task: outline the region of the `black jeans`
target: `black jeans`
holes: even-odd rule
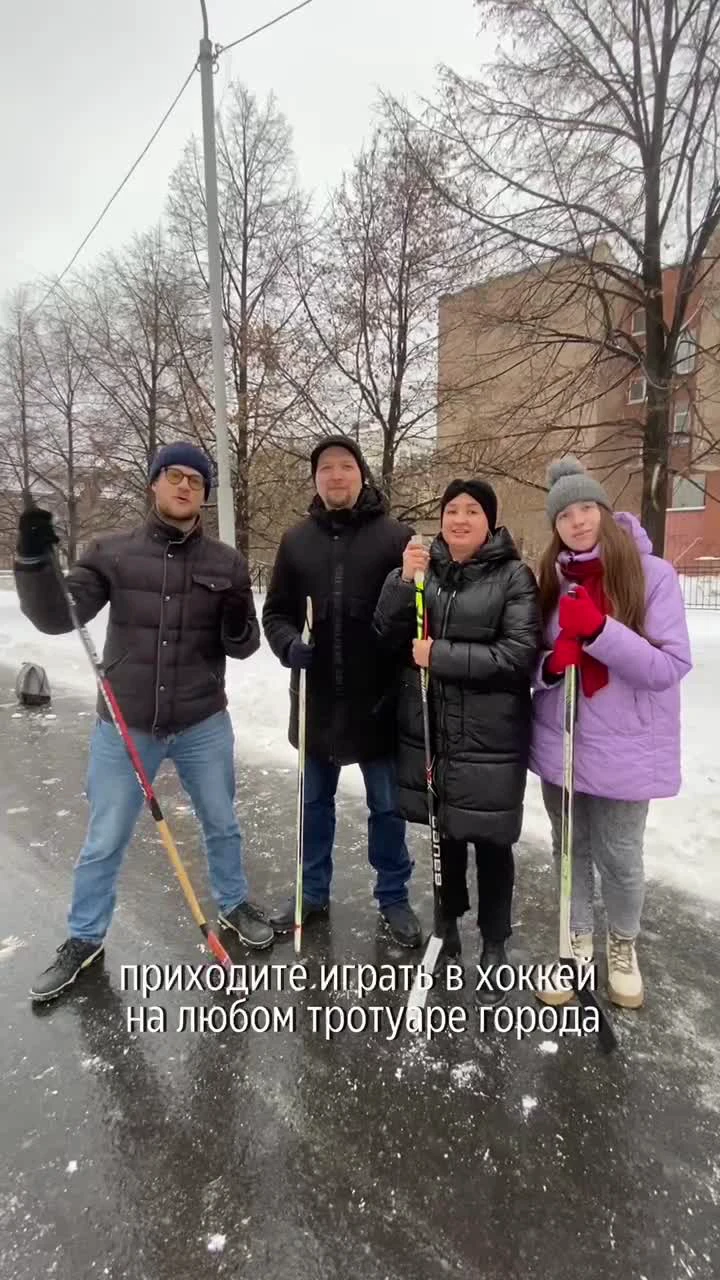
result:
[[[511,935],[511,909],[514,884],[514,858],[511,846],[502,846],[481,840],[474,842],[478,888],[478,913],[477,922],[485,942],[498,943],[505,941]],[[442,880],[441,899],[443,913],[448,919],[462,916],[470,907],[467,886],[468,843],[441,836],[440,843]]]

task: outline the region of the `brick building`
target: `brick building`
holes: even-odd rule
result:
[[[574,451],[605,485],[616,505],[639,514],[642,488],[641,449],[647,394],[645,379],[625,359],[608,358],[604,341],[607,319],[589,276],[601,270],[609,255],[601,247],[591,265],[557,260],[543,267],[495,279],[441,298],[439,307],[438,456],[459,457],[493,479],[500,497],[501,515],[532,562],[549,536],[544,512],[545,474],[548,461],[566,451]],[[665,555],[690,572],[720,564],[720,263],[715,262],[687,309],[687,325],[679,343],[672,403],[673,438]],[[641,347],[644,339],[644,313],[619,302],[613,320],[619,331],[630,332]],[[666,315],[671,316],[679,272],[669,267],[664,278]]]

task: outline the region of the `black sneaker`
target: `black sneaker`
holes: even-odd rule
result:
[[[73,984],[82,970],[90,965],[98,957],[104,952],[104,944],[69,938],[57,950],[57,959],[39,975],[30,990],[31,999],[35,1001],[45,1001],[55,998],[64,990]]]
[[[385,923],[392,938],[399,945],[411,949],[419,947],[422,943],[422,932],[419,920],[407,902],[391,905],[381,910],[380,914]]]
[[[501,1002],[507,994],[507,990],[501,990],[494,981],[495,972],[500,966],[509,964],[504,945],[503,943],[484,943],[479,963],[481,968],[488,971],[486,975],[486,980],[475,995],[475,1003],[476,1007],[494,1006]]]
[[[269,917],[269,923],[276,934],[285,934],[293,931],[295,924],[295,898],[291,897],[283,908]],[[323,916],[327,916],[329,912],[329,901],[319,904],[303,898],[302,921],[303,926],[309,921]]]
[[[265,915],[261,910],[248,902],[240,904],[227,913],[220,912],[218,917],[221,925],[236,932],[241,941],[251,947],[258,949],[264,949],[270,946],[274,939],[274,935]]]

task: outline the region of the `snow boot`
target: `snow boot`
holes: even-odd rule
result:
[[[497,970],[500,966],[509,964],[504,943],[484,942],[479,964],[480,968],[487,971],[484,983],[475,994],[475,1005],[477,1009],[496,1005],[501,1002],[508,993],[507,988],[502,991],[495,981]]]
[[[422,932],[419,920],[407,902],[391,905],[381,910],[380,915],[386,926],[392,938],[398,945],[410,949],[419,947],[422,943]]]
[[[634,940],[621,937],[612,933],[607,933],[608,995],[612,1003],[623,1008],[638,1008],[642,1006],[644,998],[643,983],[638,964]]]
[[[295,898],[293,895],[282,908],[269,917],[269,923],[275,934],[282,935],[293,931],[295,922]],[[310,921],[321,916],[327,916],[329,911],[329,902],[316,903],[303,898],[302,921],[303,926]]]
[[[272,945],[274,938],[274,932],[262,911],[248,902],[243,902],[227,913],[220,912],[218,918],[222,926],[235,932],[243,943],[255,949],[264,949]]]
[[[554,976],[552,971],[547,981],[542,985],[535,988],[534,993],[538,1000],[548,1005],[559,1006],[569,1003],[574,995],[572,984],[561,982],[558,975]],[[584,965],[593,964],[593,933],[571,933],[571,944],[574,957]]]
[[[54,999],[74,983],[82,970],[92,964],[104,952],[104,944],[69,938],[57,948],[57,959],[39,975],[30,989],[30,996],[33,1001],[40,1002]]]

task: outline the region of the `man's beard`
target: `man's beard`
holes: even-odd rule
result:
[[[198,518],[197,513],[191,515],[183,516],[176,515],[161,507],[156,500],[156,509],[157,513],[161,519],[185,532],[193,528]]]
[[[330,509],[338,510],[345,509],[351,509],[354,505],[354,501],[351,495],[347,493],[342,497],[330,495],[325,499],[325,505]]]

